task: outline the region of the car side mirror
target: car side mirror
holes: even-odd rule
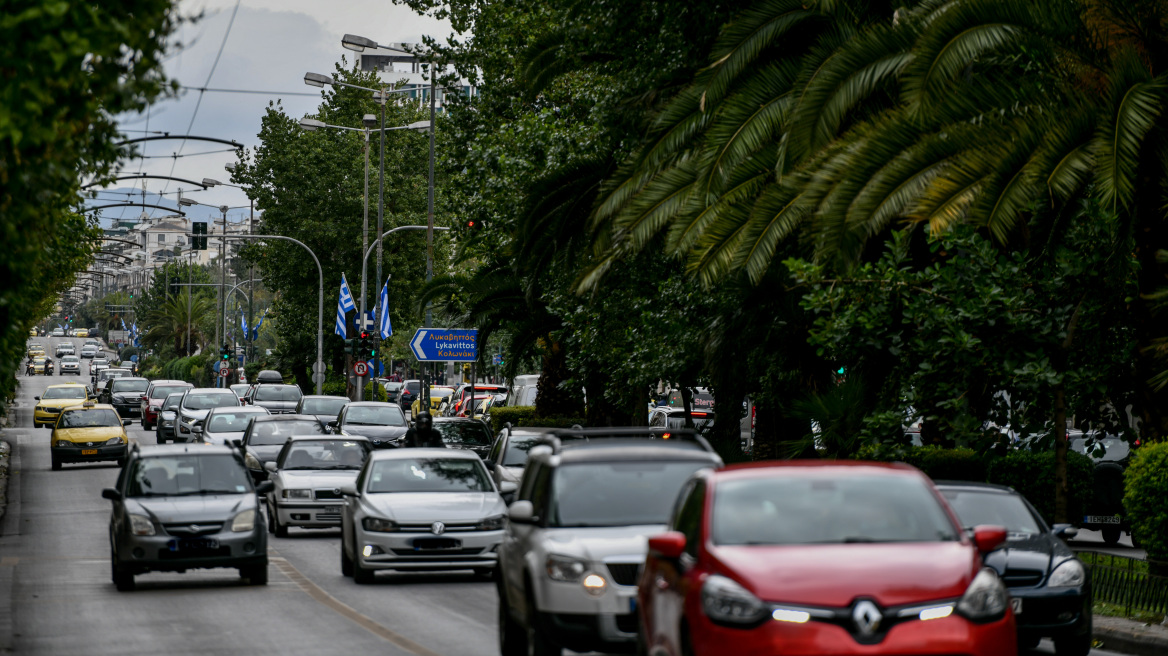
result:
[[[518,486],[515,482],[511,481],[504,481],[499,484],[499,490],[501,494],[512,494],[518,490]]]
[[[973,533],[973,540],[981,554],[986,554],[992,551],[1006,541],[1007,536],[1007,532],[1005,528],[1000,526],[992,526],[982,525],[974,528]]]
[[[41,400],[41,396],[34,396],[34,400]]]
[[[341,496],[358,496],[358,493],[356,487],[352,485],[344,485],[339,488]]]
[[[270,480],[266,480],[260,482],[256,484],[255,489],[257,495],[267,494],[273,491],[274,487],[274,483]]]
[[[495,461],[489,459],[482,461],[487,470],[492,472],[496,471],[496,465]]]
[[[675,531],[671,531],[666,533],[650,537],[648,540],[648,549],[650,554],[669,560],[677,560],[684,552],[686,545],[686,538],[683,533]]]
[[[122,499],[122,495],[115,489],[111,488],[104,488],[101,493],[102,498],[107,499],[113,501],[118,501]]]
[[[532,502],[524,500],[514,502],[510,507],[508,513],[509,520],[514,523],[527,524],[534,523],[536,519]]]
[[[264,462],[263,467],[266,471],[274,473],[277,472],[277,463],[273,461],[269,461],[265,463]]]
[[[123,423],[123,426],[128,426],[132,424],[133,423],[132,420],[128,419],[124,419],[122,423]]]
[[[238,449],[242,448],[243,444],[241,439],[236,438],[231,440],[232,445]]]
[[[1052,532],[1059,537],[1066,540],[1073,539],[1077,536],[1079,529],[1069,524],[1055,524],[1052,528]]]

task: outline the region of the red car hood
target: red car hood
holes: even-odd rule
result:
[[[975,547],[957,542],[937,543],[851,544],[780,546],[714,546],[712,555],[722,564],[725,573],[740,581],[763,601],[831,607],[846,607],[857,597],[870,597],[886,607],[962,596],[980,566]]]

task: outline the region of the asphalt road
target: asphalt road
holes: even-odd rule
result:
[[[51,472],[48,446],[49,430],[32,428],[33,398],[47,386],[73,377],[22,377],[13,424],[1,436],[13,446],[8,510],[0,525],[0,653],[60,655],[221,654],[252,652],[279,654],[373,654],[435,656],[480,656],[496,654],[496,595],[492,584],[465,574],[379,574],[375,585],[358,586],[340,574],[338,531],[292,530],[289,539],[270,538],[270,583],[262,588],[242,585],[235,570],[194,570],[183,574],[159,573],[137,576],[138,591],[117,593],[110,579],[108,532],[109,502],[100,498],[101,488],[113,486],[118,470],[114,464],[66,465],[63,471]],[[135,421],[129,431],[131,439],[153,445],[156,436]],[[1048,643],[1037,653],[1054,653]],[[1114,653],[1096,650],[1098,656]]]

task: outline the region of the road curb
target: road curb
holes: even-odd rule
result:
[[[1151,625],[1127,619],[1095,615],[1094,619],[1093,634],[1094,639],[1102,643],[1101,648],[1135,656],[1162,656],[1168,653],[1168,628],[1160,625]]]

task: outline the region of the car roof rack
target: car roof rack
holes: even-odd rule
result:
[[[693,443],[705,451],[715,453],[713,448],[706,439],[691,429],[671,429],[659,427],[616,427],[584,428],[577,424],[567,429],[553,429],[540,438],[540,442],[551,446],[554,454],[559,454],[562,450],[565,438],[572,441],[581,440],[585,441],[615,439],[635,440],[639,439],[658,440],[674,440]]]

